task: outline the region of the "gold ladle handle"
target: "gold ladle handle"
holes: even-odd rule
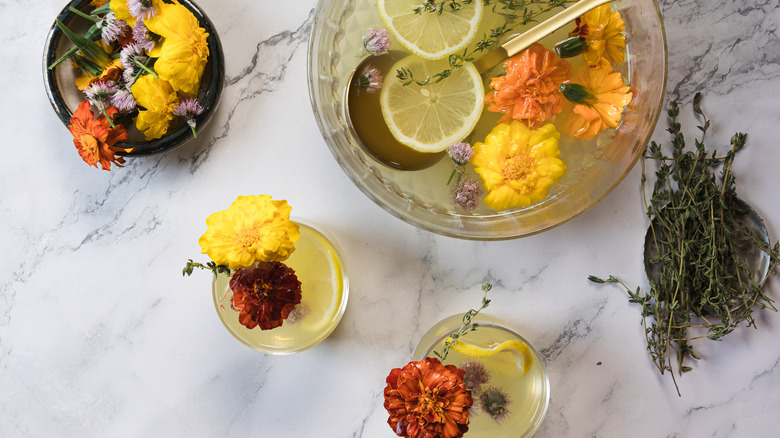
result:
[[[518,53],[579,17],[585,13],[612,0],[580,0],[580,1],[553,16],[523,33],[511,39],[504,43],[498,48],[477,59],[474,63],[479,73],[483,73],[504,60]]]

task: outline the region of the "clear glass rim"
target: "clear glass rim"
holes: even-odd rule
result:
[[[587,211],[602,200],[623,181],[641,156],[641,152],[635,153],[630,162],[611,183],[590,194],[590,201],[575,209],[568,214],[535,229],[529,228],[527,224],[535,221],[534,217],[521,218],[513,216],[513,211],[480,216],[463,215],[442,211],[434,206],[426,206],[417,203],[412,199],[390,192],[387,184],[374,176],[374,171],[360,159],[345,152],[352,148],[349,130],[336,114],[324,114],[319,105],[328,100],[331,91],[328,86],[338,80],[318,70],[321,63],[333,63],[334,59],[327,35],[335,30],[329,13],[348,4],[348,0],[318,0],[309,41],[307,63],[310,99],[316,121],[323,137],[332,154],[345,173],[355,185],[375,203],[394,216],[419,228],[446,236],[470,240],[505,240],[537,234],[567,222]],[[662,51],[658,56],[663,60],[663,73],[659,93],[647,98],[653,110],[646,119],[654,128],[660,116],[665,93],[668,64],[666,37],[661,13],[656,0],[634,0],[647,3],[645,7],[653,9],[651,19],[658,21],[658,43]],[[635,148],[643,149],[652,136],[652,128],[646,137]]]
[[[508,331],[527,345],[537,360],[543,377],[543,398],[541,407],[530,428],[521,435],[511,438],[530,438],[537,432],[548,412],[551,399],[551,391],[548,371],[542,357],[533,345],[506,322],[489,314],[480,313],[471,320],[485,327],[494,327]],[[418,361],[430,356],[433,349],[448,336],[460,328],[463,323],[463,314],[457,314],[444,318],[436,323],[422,336],[413,353],[412,360]],[[431,342],[425,344],[421,342],[430,336],[432,338]]]

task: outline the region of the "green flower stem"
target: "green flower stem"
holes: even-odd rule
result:
[[[155,79],[159,79],[159,78],[155,71],[149,67],[147,65],[136,60],[136,64],[142,69],[153,76]]]
[[[112,12],[112,11],[110,7],[110,2],[108,2],[103,5],[95,9],[91,12],[91,15],[99,15],[108,13]]]
[[[57,20],[56,24],[70,41],[80,50],[83,56],[100,67],[104,68],[111,64],[111,59],[104,49],[93,41],[83,36],[78,35],[74,33],[69,29],[59,20]]]
[[[456,173],[460,168],[460,166],[456,166],[452,171],[447,181],[446,185],[449,185],[451,182],[453,178]]]
[[[70,58],[78,51],[78,47],[72,47],[67,51],[59,58],[48,67],[50,70],[54,68],[66,59]],[[101,31],[97,26],[93,24],[87,31],[84,36],[86,38],[93,41],[100,39],[101,35]]]
[[[81,17],[91,21],[95,23],[97,23],[101,21],[101,19],[89,14],[83,12],[78,9],[73,7],[74,6],[69,6],[69,10],[73,13]]]
[[[107,113],[104,107],[103,109],[101,109],[102,114],[105,116],[109,123],[112,129],[116,127],[115,124],[112,119]]]

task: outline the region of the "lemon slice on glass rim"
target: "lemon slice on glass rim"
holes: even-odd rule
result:
[[[461,8],[454,12],[445,6],[441,13],[422,10],[420,13],[414,13],[415,9],[420,8],[425,0],[378,0],[378,8],[385,23],[390,31],[402,45],[413,53],[427,59],[438,59],[443,58],[464,48],[475,36],[483,14],[483,0],[473,0],[469,3],[461,2]]]
[[[456,351],[462,354],[477,358],[486,358],[491,357],[503,352],[514,354],[517,365],[516,375],[523,376],[529,371],[534,362],[532,353],[528,345],[518,340],[508,340],[491,347],[481,347],[464,341],[459,339],[454,341],[450,338],[447,339],[452,342],[450,346],[451,350]]]
[[[402,80],[391,77],[386,78],[380,92],[380,104],[383,116],[390,131],[399,142],[417,151],[431,153],[443,151],[450,145],[463,139],[474,129],[482,114],[484,91],[481,77],[472,63],[465,63],[462,67],[454,69],[449,77],[444,78],[440,81],[432,80],[430,84],[423,86],[413,84],[405,85]],[[411,54],[394,64],[390,72],[406,69],[412,71],[416,78],[426,78],[451,67],[447,60],[429,61]]]

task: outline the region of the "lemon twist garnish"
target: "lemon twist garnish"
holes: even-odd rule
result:
[[[508,340],[491,347],[482,347],[460,340],[455,341],[450,337],[444,342],[450,342],[450,349],[458,352],[462,354],[477,358],[486,358],[491,357],[503,352],[508,352],[514,354],[517,365],[517,374],[521,376],[525,375],[534,363],[534,358],[528,345],[518,340]]]

